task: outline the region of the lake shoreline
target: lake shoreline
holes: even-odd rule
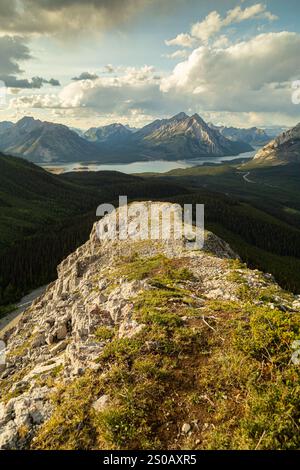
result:
[[[256,150],[237,155],[217,157],[204,157],[200,159],[171,161],[165,160],[140,161],[129,163],[119,163],[107,164],[78,162],[47,164],[43,163],[39,164],[41,167],[50,172],[57,175],[69,172],[98,171],[118,171],[127,174],[152,173],[163,173],[177,169],[183,169],[208,164],[218,165],[227,163],[231,163],[237,160],[245,159],[249,160],[255,155]]]

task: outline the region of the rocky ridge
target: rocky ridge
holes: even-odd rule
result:
[[[268,144],[261,149],[255,156],[252,162],[256,164],[269,165],[281,165],[291,163],[300,163],[300,124],[299,124],[291,129],[282,133]]]
[[[62,262],[58,269],[58,279],[48,287],[47,291],[24,313],[17,326],[5,334],[7,364],[1,368],[0,383],[0,449],[42,448],[199,448],[207,446],[204,436],[214,430],[215,425],[207,408],[216,406],[216,397],[195,389],[197,383],[196,375],[214,340],[223,349],[226,339],[226,323],[231,316],[237,316],[242,305],[286,315],[299,315],[300,302],[297,297],[283,292],[270,275],[247,269],[227,244],[212,233],[205,233],[204,249],[191,248],[191,240],[185,237],[178,240],[139,240],[139,236],[125,241],[104,239],[100,242],[97,236],[99,226],[103,228],[113,214],[104,217],[94,229],[88,242]],[[147,411],[154,396],[142,395],[150,393],[153,386],[155,395],[166,394],[174,404],[161,405],[162,414],[154,424],[153,411]],[[128,404],[136,392],[139,396],[135,409],[142,405],[142,418]],[[156,203],[163,210],[170,208],[168,203]],[[140,393],[139,388],[144,381],[148,387]],[[191,377],[181,376],[190,367]],[[189,411],[184,411],[187,400],[189,404]],[[156,366],[151,370],[151,360]],[[123,394],[117,395],[119,388]]]

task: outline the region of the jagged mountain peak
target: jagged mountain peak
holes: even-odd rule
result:
[[[120,123],[113,123],[104,126],[98,127],[94,127],[87,130],[84,134],[85,138],[91,142],[102,143],[115,143],[119,141],[123,141],[132,134],[132,131],[127,127]]]
[[[149,125],[149,131],[157,132],[159,136],[163,133],[170,133],[183,131],[194,125],[197,126],[203,127],[204,129],[208,129],[208,127],[202,118],[197,114],[192,115],[194,116],[189,116],[184,113],[180,113],[176,115],[169,119],[159,120]],[[147,125],[144,129],[148,129]]]
[[[188,118],[189,116],[184,112],[180,112],[169,119],[171,120],[169,121],[180,121]]]
[[[54,130],[62,131],[63,130],[67,132],[73,132],[69,127],[63,124],[53,122],[49,121],[43,121],[39,119],[36,119],[30,116],[26,116],[22,118],[15,124],[16,128],[19,128],[25,130],[29,132],[34,129],[37,128],[42,128],[45,130],[53,131]]]
[[[101,127],[106,128],[122,128],[126,129],[128,128],[121,123],[113,123],[109,124]]]
[[[208,125],[199,114],[195,113],[184,121],[187,127],[187,128],[192,127],[200,129],[208,135],[209,134],[213,135],[213,132],[211,132],[211,128]]]
[[[34,127],[38,127],[44,124],[43,123],[41,120],[40,120],[32,118],[34,117],[29,116],[25,116],[22,118],[15,124],[16,128],[20,128],[19,129],[31,131]]]
[[[177,119],[173,118],[165,120],[157,121],[147,126],[135,135],[143,137],[150,147],[158,149],[162,147],[167,150],[171,154],[180,154],[186,158],[194,158],[209,155],[221,156],[222,155],[233,155],[240,152],[252,150],[252,147],[247,144],[240,142],[232,142],[223,136],[216,129],[211,129],[201,117],[197,113],[191,116],[181,115],[181,119]]]
[[[208,126],[208,125],[198,113],[194,113],[191,117],[191,119],[198,123],[203,125]]]
[[[24,116],[24,117],[20,119],[17,123],[18,124],[22,125],[23,123],[30,122],[42,122],[39,120],[37,120],[31,116]]]

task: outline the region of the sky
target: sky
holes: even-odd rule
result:
[[[0,0],[0,121],[6,120],[17,121],[25,115],[82,129],[118,122],[138,128],[158,118],[169,117],[182,111],[189,114],[198,113],[206,120],[218,124],[240,127],[293,126],[300,121],[300,106],[291,98],[297,91],[297,82],[300,78],[300,4],[298,0],[270,0],[263,2],[246,0]]]

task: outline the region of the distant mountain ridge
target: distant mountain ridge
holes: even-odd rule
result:
[[[95,150],[94,146],[64,125],[36,120],[30,117],[25,117],[2,132],[0,136],[0,150],[6,153],[25,158],[33,162],[43,163],[47,163],[83,160],[94,158]]]
[[[236,141],[240,141],[245,142],[252,146],[260,146],[265,145],[273,138],[267,134],[264,130],[256,127],[248,128],[240,128],[221,126],[215,126],[211,123],[209,123],[210,127],[214,129],[219,131],[223,136],[231,140]]]
[[[269,136],[273,139],[275,138],[282,133],[288,131],[290,127],[286,126],[278,126],[274,125],[274,126],[263,127],[263,129],[266,133]]]
[[[91,162],[108,163],[124,163],[157,159],[174,161],[182,159],[195,159],[209,156],[214,157],[237,155],[241,153],[253,150],[250,144],[242,141],[229,139],[220,133],[218,129],[211,128],[198,114],[190,116],[182,112],[169,119],[156,120],[139,130],[131,129],[119,123],[91,128],[84,133],[77,129],[71,129],[64,125],[36,120],[31,117],[25,117],[16,123],[0,123],[0,151],[25,158],[36,163],[63,163],[79,161],[85,163]]]
[[[89,130],[84,133],[84,137],[91,142],[95,142],[99,143],[104,142],[112,142],[128,138],[132,133],[128,128],[123,125],[119,123],[114,123],[109,125],[97,128],[97,127],[90,128]]]

